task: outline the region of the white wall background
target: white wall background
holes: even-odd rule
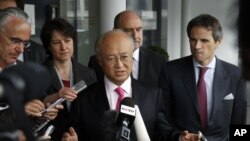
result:
[[[221,22],[223,30],[224,35],[223,40],[221,46],[217,49],[216,54],[220,59],[224,60],[233,64],[238,65],[238,56],[237,35],[236,28],[235,24],[237,16],[238,11],[234,0],[168,0],[168,31],[166,31],[168,34],[168,45],[167,50],[170,56],[170,60],[176,59],[185,56],[190,55],[190,51],[189,47],[188,40],[186,33],[186,28],[188,21],[202,13],[206,13],[210,14],[214,16]]]

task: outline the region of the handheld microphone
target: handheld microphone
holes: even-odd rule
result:
[[[133,123],[135,119],[135,111],[134,104],[135,106],[133,99],[129,97],[125,97],[121,102],[120,109],[118,116],[116,120],[116,124],[118,125],[119,129],[117,133],[116,140],[119,141],[129,141],[130,139],[130,129],[133,124]]]
[[[87,88],[87,86],[84,80],[82,80],[78,82],[73,86],[72,85],[72,90],[73,88],[76,92],[77,90],[77,94]],[[61,98],[57,100],[53,103],[47,108],[40,112],[43,113],[47,111],[52,108],[53,108],[58,105],[65,101],[67,99],[63,98]]]
[[[84,80],[82,80],[78,82],[73,86],[72,85],[72,89],[74,89],[78,93],[82,91],[87,88],[87,86]],[[41,123],[34,128],[34,129],[33,133],[36,137],[38,134],[50,121],[49,119],[45,119],[44,122]],[[42,111],[40,112],[42,113],[46,112],[50,109],[55,107],[65,101],[67,99],[61,98],[57,100],[48,107]]]
[[[150,141],[150,139],[146,128],[143,120],[138,106],[136,104],[135,106],[136,113],[136,117],[134,123],[134,124],[136,135],[137,140],[140,141]]]
[[[13,66],[5,69],[0,75],[0,84],[3,85],[2,93],[0,99],[6,102],[10,105],[10,107],[15,115],[17,123],[20,129],[24,132],[27,139],[27,140],[31,141],[35,141],[35,139],[33,135],[32,134],[32,130],[33,122],[26,116],[24,108],[24,103],[32,99],[37,98],[43,97],[49,84],[50,79],[49,72],[41,65],[33,63],[29,62],[31,63],[24,63]],[[40,81],[35,81],[38,80]]]

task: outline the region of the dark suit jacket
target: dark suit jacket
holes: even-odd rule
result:
[[[158,84],[161,70],[166,60],[164,56],[152,51],[147,49],[143,47],[141,47],[139,53],[139,73],[138,80],[143,83],[151,86],[158,87]],[[89,67],[94,69],[96,72],[99,81],[103,79],[103,73],[101,68],[100,65],[99,65],[95,55],[93,55],[92,57],[91,55],[88,65]]]
[[[85,91],[81,93],[78,97],[73,103],[72,107],[72,111],[75,111],[70,115],[73,115],[74,127],[76,130],[81,141],[85,140],[88,141],[101,141],[105,140],[105,134],[103,126],[104,115],[105,111],[111,110],[110,109],[103,81],[99,81],[90,87]],[[159,89],[148,87],[146,87],[142,84],[136,80],[132,79],[132,98],[139,108],[145,124],[150,137],[153,138],[155,128],[155,124],[160,104],[161,97],[161,92]],[[131,137],[131,141],[136,140],[135,135],[134,129],[132,129]]]
[[[24,58],[24,62],[26,62],[30,61],[35,62],[41,64],[44,62],[46,57],[45,50],[42,45],[39,44],[31,40],[30,41],[31,44],[30,47],[26,48],[24,51],[23,56]]]
[[[244,124],[246,119],[246,110],[245,87],[245,83],[242,77],[240,69],[233,65],[225,62],[216,58],[216,65],[214,74],[213,87],[213,98],[212,109],[208,125],[205,129],[202,129],[201,124],[199,113],[197,93],[196,86],[195,75],[192,58],[191,56],[186,57],[169,62],[165,65],[161,76],[160,85],[164,90],[164,94],[167,112],[167,118],[170,122],[174,130],[172,138],[177,141],[180,131],[187,130],[196,133],[197,131],[201,131],[209,141],[227,141],[229,136],[229,126],[232,124]],[[163,123],[161,126],[163,130],[159,140],[165,140],[164,133],[164,128]],[[225,97],[230,94],[233,94],[234,98],[229,100],[225,99]]]
[[[84,80],[88,86],[96,82],[96,76],[94,70],[80,64],[72,59],[72,64],[74,81],[73,84],[74,84],[80,81],[80,80]],[[52,140],[55,141],[60,140],[62,135],[64,131],[68,130],[68,126],[69,121],[68,116],[69,118],[69,112],[65,102],[62,104],[64,105],[64,109],[59,112],[57,117],[52,121],[50,122],[55,126],[55,130],[53,132],[52,136]],[[47,91],[47,94],[52,94],[59,91],[62,88],[61,83],[59,79],[53,64],[51,60],[47,60],[44,64],[48,69],[51,75],[51,82],[49,87]]]

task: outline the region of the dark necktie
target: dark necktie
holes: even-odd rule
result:
[[[205,72],[206,72],[208,68],[206,67],[199,67],[200,72],[199,73],[199,79],[197,84],[198,100],[199,103],[200,117],[202,125],[203,130],[207,125],[207,100],[206,87],[204,79]]]
[[[117,87],[115,90],[119,97],[118,98],[116,105],[116,110],[119,111],[120,105],[121,102],[124,97],[124,89],[120,87]]]

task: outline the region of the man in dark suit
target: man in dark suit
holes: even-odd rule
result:
[[[138,81],[130,77],[132,69],[132,61],[133,51],[134,45],[132,39],[125,33],[121,30],[114,30],[106,33],[100,38],[97,44],[97,57],[100,65],[104,73],[104,78],[91,86],[85,91],[79,94],[77,98],[72,105],[72,110],[74,110],[71,115],[73,115],[74,126],[79,137],[79,140],[86,140],[90,141],[105,140],[105,127],[103,126],[104,120],[105,111],[116,109],[117,99],[118,101],[118,96],[115,90],[118,87],[122,88],[124,92],[124,97],[131,97],[138,106],[141,112],[142,117],[146,126],[146,128],[150,138],[153,139],[155,129],[155,125],[158,111],[159,111],[161,97],[161,91],[156,88],[146,86]],[[131,137],[131,141],[136,140],[135,135],[134,129],[132,129]]]
[[[149,50],[142,46],[143,40],[143,31],[142,22],[140,16],[138,15],[133,11],[125,10],[127,11],[123,11],[116,16],[114,20],[114,29],[120,29],[127,33],[128,35],[132,37],[135,45],[133,56],[133,66],[132,73],[133,77],[141,82],[145,83],[145,84],[157,87],[158,85],[159,75],[162,67],[166,60],[164,56],[150,50]],[[103,74],[97,61],[95,56],[91,56],[88,66],[96,70],[97,76],[100,78],[98,79],[102,78]]]
[[[239,124],[244,124],[246,119],[245,83],[242,77],[241,71],[238,67],[221,60],[215,56],[215,51],[219,46],[221,42],[223,34],[222,32],[222,28],[218,20],[214,17],[206,14],[202,14],[190,21],[187,27],[187,34],[189,38],[190,47],[192,55],[166,63],[162,72],[160,83],[160,87],[164,89],[166,93],[164,93],[167,112],[166,116],[175,130],[172,134],[172,139],[178,141],[200,140],[201,132],[208,141],[229,141],[229,129],[230,125]],[[165,140],[164,129],[163,124],[160,124],[163,130],[161,135],[159,136],[159,140]],[[202,68],[207,68],[203,77],[201,77]],[[203,83],[202,88],[198,85]]]
[[[32,40],[30,40],[30,44],[29,47],[25,48],[23,52],[23,54],[22,52],[18,58],[18,59],[23,62],[35,62],[41,64],[45,61],[46,54],[44,49],[41,45],[36,42]],[[23,10],[24,8],[24,4],[23,0],[0,0],[0,9],[2,9],[10,7],[17,7]]]

